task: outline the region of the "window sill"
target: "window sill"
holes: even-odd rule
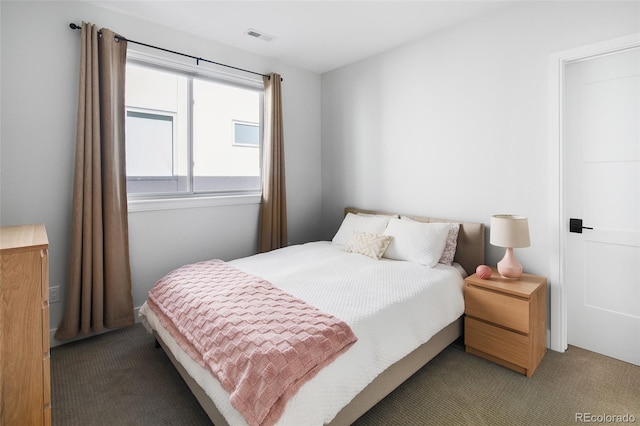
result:
[[[128,212],[131,213],[147,211],[153,211],[196,208],[222,206],[252,204],[259,204],[261,201],[261,194],[246,194],[242,195],[207,196],[193,197],[169,198],[156,198],[152,199],[146,198],[128,198]]]

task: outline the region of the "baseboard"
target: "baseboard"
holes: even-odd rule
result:
[[[50,346],[51,348],[69,343],[87,338],[93,336],[102,334],[113,330],[109,329],[104,329],[102,332],[96,333],[92,331],[85,335],[79,335],[73,338],[64,340],[59,340],[54,337],[57,330],[57,327],[49,330],[50,336]],[[141,307],[134,307],[134,317],[136,323],[140,322],[139,315],[139,311]]]

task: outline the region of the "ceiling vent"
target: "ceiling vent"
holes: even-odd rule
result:
[[[270,41],[274,39],[275,37],[258,30],[250,28],[244,33],[252,37],[261,39],[265,41]]]

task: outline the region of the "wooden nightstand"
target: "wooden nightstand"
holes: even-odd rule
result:
[[[524,273],[518,280],[503,279],[493,267],[493,273],[490,279],[481,279],[475,274],[465,279],[464,295],[465,299],[465,343],[466,351],[504,366],[531,377],[546,352],[547,278]]]

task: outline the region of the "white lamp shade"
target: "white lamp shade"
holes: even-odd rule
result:
[[[491,216],[490,239],[490,243],[496,246],[510,248],[520,248],[530,246],[530,240],[528,223],[528,219],[522,216],[503,214]]]

